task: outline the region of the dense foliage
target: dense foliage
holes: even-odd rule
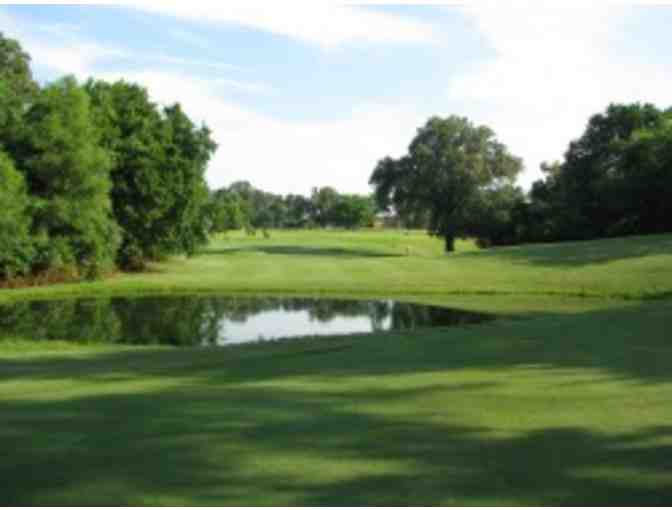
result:
[[[245,228],[251,233],[258,229],[281,228],[295,228],[334,227],[353,229],[373,225],[376,210],[373,198],[369,196],[353,194],[341,194],[332,187],[314,188],[310,198],[301,195],[289,194],[284,196],[266,192],[254,188],[249,182],[240,181],[211,193],[209,206],[211,231],[220,232]]]
[[[28,212],[28,196],[23,175],[15,169],[13,163],[6,154],[0,152],[0,202],[2,209],[0,216],[0,279],[11,278],[15,276],[22,276],[28,273],[33,255],[33,244],[29,235],[30,219]]]
[[[122,244],[118,254],[118,262],[125,267],[138,265],[146,258],[156,258],[169,253],[193,253],[197,244],[205,242],[206,235],[203,217],[207,193],[204,175],[207,163],[216,148],[206,127],[197,128],[177,105],[160,110],[149,98],[146,90],[139,86],[121,81],[113,84],[91,80],[84,86],[91,97],[95,109],[96,121],[102,132],[102,144],[113,157],[111,197],[115,216],[122,230]]]
[[[69,278],[94,277],[118,264],[125,268],[142,266],[146,260],[174,253],[192,254],[207,238],[208,191],[204,176],[207,164],[216,147],[206,127],[196,127],[178,104],[161,108],[150,101],[145,88],[124,82],[110,83],[90,80],[82,87],[70,76],[40,88],[32,79],[29,57],[15,41],[0,35],[0,203],[3,213],[0,223],[0,279],[40,276],[46,274]]]
[[[592,116],[582,137],[570,144],[563,162],[541,165],[546,178],[534,183],[528,198],[516,204],[515,225],[516,235],[509,241],[524,242],[590,239],[605,237],[668,232],[672,230],[672,111],[662,111],[651,104],[635,104],[626,105],[611,104],[605,112]]]
[[[110,181],[109,177],[110,159],[108,153],[99,145],[98,134],[92,122],[88,96],[77,84],[73,78],[66,78],[42,89],[26,116],[27,129],[23,140],[23,150],[27,156],[20,163],[26,175],[31,202],[32,227],[37,249],[34,267],[36,271],[79,269],[85,276],[95,276],[112,265],[118,244],[117,226],[111,213],[109,197]]]
[[[378,204],[385,209],[393,205],[397,210],[427,212],[429,233],[444,238],[446,251],[453,251],[456,237],[476,235],[487,238],[490,233],[479,224],[482,215],[492,200],[503,201],[502,194],[509,195],[515,192],[513,185],[516,176],[522,169],[522,163],[520,159],[511,155],[505,145],[497,141],[493,131],[485,126],[475,126],[466,118],[452,116],[447,118],[432,118],[420,129],[410,145],[408,154],[398,159],[388,157],[380,161],[371,177],[370,182],[374,187]]]
[[[544,178],[534,183],[528,195],[512,184],[521,167],[520,160],[509,155],[505,147],[493,139],[493,134],[487,127],[474,127],[465,118],[430,119],[412,142],[408,154],[399,159],[386,158],[380,161],[371,178],[379,205],[392,208],[407,224],[426,225],[430,233],[446,239],[446,249],[450,251],[455,236],[473,236],[483,246],[589,239],[627,235],[672,232],[672,109],[664,111],[652,105],[635,103],[627,105],[611,104],[605,112],[592,116],[582,136],[570,144],[563,162],[542,163]]]

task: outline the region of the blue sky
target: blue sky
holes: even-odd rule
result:
[[[192,117],[210,126],[220,147],[208,170],[208,182],[215,188],[243,178],[273,192],[308,193],[312,186],[332,185],[343,191],[368,192],[368,177],[379,158],[403,154],[416,129],[431,115],[459,114],[488,125],[527,165],[519,183],[526,187],[539,176],[540,161],[560,159],[569,141],[580,135],[590,115],[605,108],[610,101],[648,101],[666,107],[672,105],[672,43],[669,28],[672,24],[672,6],[632,7],[614,3],[472,2],[461,5],[341,5],[316,1],[308,2],[137,2],[124,6],[0,5],[0,32],[19,39],[32,56],[35,75],[42,83],[70,73],[80,78],[126,79],[144,84],[158,103],[181,102]]]

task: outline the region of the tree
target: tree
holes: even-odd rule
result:
[[[316,222],[323,228],[329,225],[332,221],[332,216],[333,210],[338,200],[339,194],[334,188],[327,186],[328,187],[317,188],[313,188],[311,198]]]
[[[38,91],[37,85],[33,79],[30,67],[30,58],[17,41],[7,38],[0,32],[0,149],[9,152],[11,156],[15,157],[16,145],[25,112],[34,99]]]
[[[455,116],[445,118],[433,117],[420,129],[410,145],[408,154],[398,159],[385,158],[379,162],[369,181],[375,188],[376,199],[381,208],[387,209],[390,205],[401,211],[426,211],[428,215],[428,230],[430,234],[441,237],[445,240],[445,249],[449,252],[454,250],[454,242],[457,236],[472,234],[469,230],[471,216],[480,212],[477,203],[480,190],[495,189],[512,184],[517,175],[522,169],[522,161],[509,153],[507,147],[496,140],[493,131],[485,126],[475,126],[468,119]]]
[[[0,202],[2,209],[0,216],[0,280],[28,274],[31,267],[33,255],[33,246],[29,231],[31,221],[28,212],[29,200],[23,175],[15,169],[13,163],[7,155],[0,151]]]
[[[477,239],[477,243],[483,247],[517,244],[522,233],[519,230],[520,222],[519,215],[520,208],[524,206],[525,200],[523,190],[510,184],[496,188],[487,188],[479,190],[469,206],[472,210],[465,215],[465,230]]]
[[[92,121],[88,96],[72,78],[65,78],[43,89],[26,114],[26,127],[21,144],[30,156],[22,162],[32,202],[32,231],[38,237],[37,270],[74,267],[91,278],[113,263],[118,243],[118,229],[112,217],[109,196],[110,184],[109,175],[110,161],[106,152],[100,147],[98,133]]]
[[[241,229],[245,224],[245,220],[241,204],[241,198],[234,192],[230,192],[225,188],[213,193],[208,206],[211,225],[209,230],[220,233],[228,231]]]
[[[184,112],[179,104],[164,108],[165,120],[169,129],[169,143],[167,150],[166,170],[171,170],[170,183],[173,196],[173,205],[165,219],[172,225],[171,240],[164,244],[167,251],[192,255],[199,246],[207,243],[207,226],[204,221],[205,208],[208,200],[208,189],[205,177],[208,162],[217,149],[217,144],[212,140],[210,130],[205,126],[197,127]]]
[[[344,194],[339,196],[331,212],[331,217],[334,224],[340,227],[352,229],[362,227],[369,226],[373,223],[375,206],[373,201],[370,197],[351,194]]]
[[[309,225],[312,221],[312,215],[313,211],[312,202],[307,198],[301,195],[288,194],[285,198],[286,210],[287,218],[286,216],[285,226],[292,228],[300,228]]]
[[[546,178],[533,184],[527,209],[526,241],[552,241],[597,238],[601,237],[662,232],[671,229],[669,203],[672,162],[670,151],[672,115],[649,104],[611,104],[604,112],[592,116],[582,136],[570,144],[563,162],[541,166]]]
[[[565,232],[571,232],[573,238],[592,238],[606,235],[610,225],[617,223],[622,217],[622,207],[617,203],[610,204],[608,198],[612,192],[623,152],[635,132],[652,129],[660,126],[663,119],[662,112],[652,105],[635,103],[628,105],[611,104],[605,112],[592,116],[582,137],[570,144],[560,171],[555,189],[567,215],[564,228]]]
[[[122,244],[116,261],[123,267],[141,267],[146,259],[155,259],[170,253],[194,251],[197,245],[205,241],[207,230],[204,208],[208,198],[204,175],[206,165],[216,147],[206,127],[196,128],[177,104],[162,111],[150,100],[145,88],[121,81],[112,84],[100,81],[89,81],[85,86],[94,106],[97,123],[100,127],[103,147],[111,154],[113,162],[111,173],[112,183],[111,197],[114,215],[122,230]]]
[[[672,231],[672,156],[672,112],[664,114],[663,122],[651,129],[637,130],[625,145],[611,180],[608,198],[608,206],[613,211],[619,211],[619,220],[609,226],[608,235],[623,235],[649,233],[659,233]]]

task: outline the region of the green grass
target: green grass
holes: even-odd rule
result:
[[[159,292],[240,292],[298,294],[417,296],[477,295],[530,296],[529,302],[537,296],[592,297],[637,299],[672,295],[672,236],[656,236],[577,243],[516,247],[477,251],[470,242],[458,243],[459,252],[448,256],[442,254],[442,242],[417,231],[406,235],[400,232],[328,232],[297,231],[293,232],[273,232],[271,239],[247,238],[241,234],[230,235],[228,240],[216,240],[196,258],[176,259],[155,266],[152,271],[144,274],[121,275],[101,282],[62,285],[0,292],[0,300],[78,295],[102,295]]]
[[[443,256],[440,242],[417,233],[274,232],[270,240],[252,240],[236,234],[216,241],[199,257],[158,264],[151,273],[119,276],[104,282],[0,292],[0,301],[67,296],[160,292],[243,292],[313,294],[366,297],[383,296],[517,315],[479,326],[345,337],[209,350],[148,349],[62,342],[38,344],[18,339],[0,340],[0,505],[436,505],[664,505],[672,501],[672,301],[663,298],[672,291],[672,235],[478,251],[464,242],[459,253]]]

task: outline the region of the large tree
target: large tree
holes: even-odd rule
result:
[[[168,126],[169,140],[166,152],[167,156],[164,171],[169,171],[173,205],[165,218],[172,226],[170,240],[165,244],[167,251],[180,253],[193,254],[198,246],[207,243],[207,224],[204,220],[209,196],[208,187],[205,178],[208,163],[217,149],[217,144],[212,140],[210,130],[205,126],[197,127],[185,113],[178,103],[164,109],[165,122]]]
[[[33,79],[30,67],[30,58],[17,41],[7,38],[0,32],[0,150],[4,150],[15,156],[15,145],[17,141],[25,112],[34,99],[38,89],[37,85]]]
[[[569,145],[563,162],[541,166],[546,178],[533,184],[525,216],[525,241],[549,241],[583,239],[660,232],[672,230],[670,202],[669,198],[672,190],[672,115],[649,104],[612,104],[603,112],[592,116],[583,134]]]
[[[610,227],[622,219],[622,208],[618,201],[614,202],[609,199],[613,192],[613,187],[618,178],[619,168],[625,149],[635,133],[660,127],[663,121],[663,113],[653,105],[636,103],[627,105],[611,104],[604,112],[592,116],[585,131],[580,138],[572,142],[568,149],[554,190],[559,196],[567,215],[564,230],[574,238],[587,238],[605,236]]]
[[[522,166],[522,161],[510,153],[506,146],[498,141],[490,127],[473,125],[468,119],[456,116],[444,118],[433,117],[420,129],[411,143],[407,154],[398,159],[387,157],[379,162],[369,181],[375,188],[376,199],[382,208],[393,207],[400,211],[425,211],[428,215],[428,229],[431,234],[444,238],[446,252],[454,251],[454,240],[459,236],[472,234],[469,229],[473,214],[479,214],[478,203],[483,200],[482,192],[512,185]]]
[[[32,204],[33,232],[38,238],[38,270],[61,267],[76,266],[83,275],[94,276],[113,262],[118,242],[117,227],[112,217],[109,196],[110,185],[109,174],[110,162],[108,154],[100,147],[98,133],[92,121],[88,96],[73,78],[65,78],[42,89],[27,113],[22,145],[27,156],[19,168],[25,173]]]
[[[207,222],[204,216],[208,195],[204,177],[205,167],[216,147],[206,127],[197,128],[177,105],[162,110],[150,100],[147,91],[143,87],[121,81],[112,84],[100,81],[90,81],[85,85],[95,109],[97,124],[101,131],[103,147],[112,155],[112,188],[111,193],[114,215],[122,230],[122,245],[118,255],[118,263],[124,267],[139,267],[148,259],[154,259],[166,254],[180,252],[191,253],[205,238]]]

